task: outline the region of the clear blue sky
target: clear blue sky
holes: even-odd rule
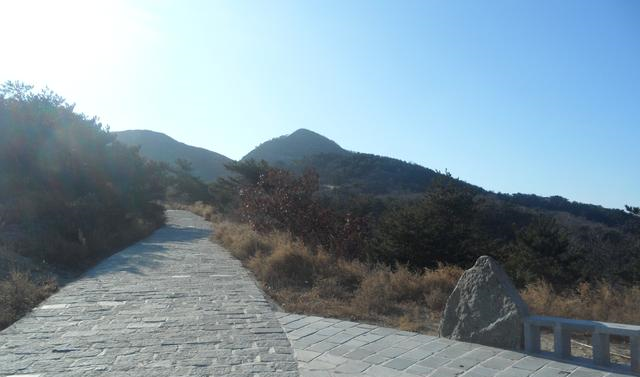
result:
[[[640,204],[640,2],[636,1],[309,1],[98,1],[1,1],[3,49],[0,65],[0,80],[19,80],[50,87],[75,103],[80,111],[98,116],[114,130],[153,129],[192,145],[204,147],[237,159],[264,140],[305,127],[325,135],[348,149],[391,156],[441,170],[448,169],[455,176],[494,191],[561,195],[570,199],[619,208],[626,204]]]

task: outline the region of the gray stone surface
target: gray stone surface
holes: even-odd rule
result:
[[[483,256],[478,259],[473,267],[464,272],[448,300],[444,311],[439,335],[453,339],[509,349],[523,349],[523,320],[528,314],[527,306],[521,298],[509,278],[499,264],[489,256]]]
[[[211,225],[193,214],[182,211],[168,211],[168,224],[148,238],[105,260],[76,281],[66,286],[25,317],[0,333],[0,375],[75,376],[235,376],[294,377],[298,374],[290,343],[263,294],[240,264],[223,249],[208,240]]]
[[[588,367],[579,363],[558,362],[550,358],[533,357],[523,353],[486,346],[363,324],[354,322],[284,313],[276,314],[291,340],[298,363],[299,370],[301,377],[345,377],[349,376],[384,377],[400,376],[405,377],[428,376],[438,377],[443,376],[484,377],[498,376],[511,377],[547,376],[591,377],[620,376],[621,369],[600,370]],[[331,349],[327,351],[310,351],[315,344],[332,343]]]

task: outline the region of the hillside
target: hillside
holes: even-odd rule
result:
[[[432,170],[416,164],[409,163],[393,158],[364,153],[350,152],[340,147],[338,143],[310,130],[300,129],[291,134],[278,137],[265,142],[247,154],[242,160],[265,160],[271,165],[301,173],[308,168],[312,168],[319,174],[320,182],[325,188],[336,189],[343,193],[363,193],[377,195],[400,195],[420,193],[424,192],[434,178],[443,175]],[[140,145],[142,155],[152,160],[173,163],[178,159],[184,159],[191,162],[194,174],[206,181],[212,182],[229,174],[224,165],[234,161],[215,152],[181,143],[164,134],[147,130],[129,130],[114,133],[120,141],[128,145]]]
[[[377,195],[398,195],[420,193],[426,189],[434,178],[442,174],[416,164],[409,163],[396,159],[372,154],[353,152],[343,149],[338,143],[310,130],[300,129],[291,134],[278,137],[263,143],[247,154],[242,160],[246,161],[252,159],[257,161],[264,160],[272,166],[283,168],[299,173],[303,173],[305,169],[312,168],[318,173],[321,185],[326,188],[344,193],[363,193]]]
[[[253,159],[257,161],[265,160],[272,166],[288,169],[299,174],[309,167],[318,172],[320,184],[325,188],[343,193],[381,195],[414,195],[424,193],[436,177],[444,177],[444,174],[419,165],[388,157],[365,153],[347,151],[334,141],[315,132],[305,129],[300,129],[288,135],[284,135],[264,142],[243,157],[242,161]],[[130,145],[141,145],[141,154],[149,159],[171,163],[178,159],[186,159],[192,163],[194,173],[209,182],[218,177],[230,175],[224,165],[234,161],[215,152],[178,142],[165,134],[146,130],[130,130],[115,133],[120,141]],[[610,209],[595,205],[569,201],[559,196],[545,197],[529,194],[493,194],[469,183],[464,183],[478,193],[489,194],[499,202],[546,213],[566,213],[574,217],[626,231],[637,231],[637,219],[618,209]]]
[[[306,168],[312,168],[318,173],[321,185],[327,188],[352,193],[363,193],[377,195],[396,195],[422,193],[427,189],[435,177],[442,176],[442,174],[419,165],[406,162],[393,158],[363,153],[350,153],[348,154],[319,154],[305,157],[289,164],[286,167],[298,173],[302,173]]]
[[[241,159],[248,160],[253,159],[257,161],[264,160],[270,164],[276,166],[281,166],[306,157],[319,154],[328,154],[347,155],[351,153],[343,149],[335,142],[319,134],[309,130],[303,129],[299,129],[291,134],[278,137],[265,142],[261,144]]]
[[[139,145],[141,155],[152,160],[174,164],[177,159],[183,159],[189,161],[192,165],[194,175],[204,180],[210,182],[214,181],[219,177],[223,177],[229,175],[224,165],[233,162],[230,158],[215,152],[182,143],[162,133],[146,130],[128,130],[113,133],[117,135],[117,140],[125,144],[134,146]]]
[[[271,165],[301,174],[309,167],[318,173],[320,184],[324,192],[347,198],[361,194],[378,196],[413,197],[420,196],[432,186],[434,179],[445,178],[444,174],[419,165],[388,157],[371,154],[347,151],[334,141],[310,130],[300,129],[291,134],[278,137],[265,142],[247,154],[241,161],[264,160]],[[638,217],[634,217],[618,209],[610,209],[591,204],[572,202],[559,196],[543,197],[532,194],[495,194],[463,181],[457,181],[474,192],[490,198],[491,202],[502,203],[497,207],[514,206],[532,213],[548,214],[559,219],[566,225],[573,224],[571,233],[576,233],[579,228],[605,233],[605,228],[616,232],[638,234],[640,227]],[[229,174],[224,165],[234,161],[214,152],[180,143],[166,135],[151,131],[117,131],[118,140],[131,145],[141,145],[141,154],[151,159],[173,163],[177,158],[191,161],[195,174],[209,181]],[[630,250],[629,242],[625,237],[603,237],[602,242],[608,244],[607,248]],[[621,243],[627,245],[621,248]]]

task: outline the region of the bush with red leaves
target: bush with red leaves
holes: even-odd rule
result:
[[[263,232],[273,230],[286,231],[313,247],[322,247],[338,257],[353,258],[359,256],[363,247],[367,225],[365,219],[355,217],[350,214],[342,216],[328,208],[322,206],[315,196],[319,188],[318,175],[312,170],[307,170],[299,177],[288,171],[269,167],[262,172],[256,181],[243,185],[240,189],[241,208],[239,214],[257,230]]]

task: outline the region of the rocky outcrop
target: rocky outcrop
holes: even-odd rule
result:
[[[463,273],[447,302],[440,327],[440,335],[448,338],[491,346],[510,349],[522,349],[523,341],[523,320],[528,314],[528,309],[510,279],[498,263],[489,256],[483,256],[478,259],[473,267]]]

